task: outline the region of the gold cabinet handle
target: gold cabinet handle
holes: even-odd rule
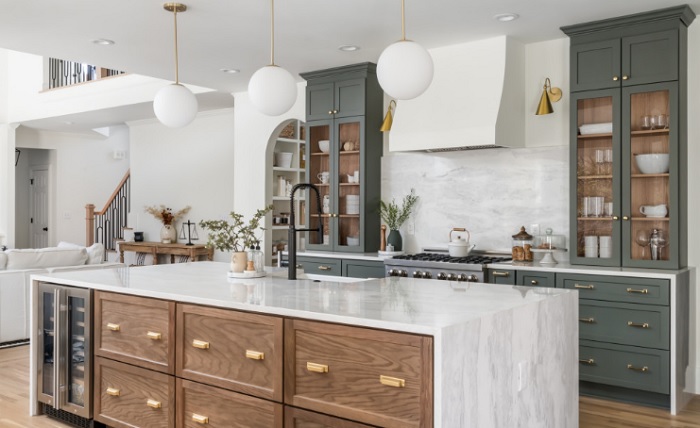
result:
[[[256,351],[250,350],[246,350],[246,358],[256,360],[264,360],[264,354],[265,353]]]
[[[403,379],[388,376],[380,375],[380,383],[383,385],[394,387],[401,388],[405,387],[405,380]]]
[[[579,320],[580,322],[589,323],[594,323],[596,322],[594,318],[590,317],[588,318],[580,318]]]
[[[120,325],[115,323],[107,323],[107,328],[112,331],[120,331]]]
[[[338,112],[338,110],[333,110],[333,114],[337,114]]]
[[[114,388],[108,387],[106,390],[106,394],[112,396],[120,396],[120,390],[116,388]]]
[[[622,80],[628,80],[629,78],[629,76],[627,75],[623,75],[622,78]]]
[[[650,328],[650,325],[647,323],[635,323],[631,321],[628,321],[627,324],[628,326],[633,327],[642,328],[646,329]]]
[[[146,334],[149,339],[156,340],[161,340],[162,338],[162,334],[157,332],[148,331],[147,334]]]
[[[618,81],[619,79],[619,77],[617,76],[613,76],[612,80],[614,81]]]
[[[331,111],[330,109],[328,112],[329,115],[332,115],[333,113],[332,109]]]
[[[209,342],[204,341],[195,339],[195,340],[192,341],[192,346],[199,349],[209,349],[210,346]]]
[[[331,267],[329,266],[324,265],[320,265],[319,267],[318,265],[318,269],[324,271],[331,270]]]
[[[536,280],[532,280],[531,283],[531,285],[537,285],[538,283],[538,281]]]
[[[311,362],[307,362],[306,369],[307,367],[307,371],[319,373],[326,373],[330,370],[329,369],[328,365],[315,363]]]
[[[627,364],[627,369],[644,373],[649,372],[649,368],[646,366],[640,367],[642,368],[635,367],[631,364]]]
[[[592,358],[588,358],[590,359],[580,359],[579,362],[580,363],[588,365],[595,365],[595,360]]]
[[[202,424],[208,424],[209,422],[209,420],[207,416],[201,415],[194,413],[192,415],[192,420],[197,423]]]
[[[575,289],[586,289],[591,290],[595,289],[595,285],[591,284],[584,285],[576,283],[574,286]]]
[[[510,276],[510,272],[506,271],[495,271],[491,274],[495,277],[508,277]]]
[[[155,409],[159,409],[162,407],[161,402],[153,399],[148,399],[147,402],[147,406]]]
[[[612,219],[615,220],[619,220],[619,217],[617,216],[613,216]]]
[[[625,290],[629,293],[635,293],[644,294],[648,294],[648,289],[638,289],[628,288]]]
[[[629,217],[627,216],[623,216],[622,219],[626,221],[630,220],[629,219]]]

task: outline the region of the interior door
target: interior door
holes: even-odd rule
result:
[[[49,172],[47,167],[39,167],[32,170],[32,174],[30,190],[30,211],[31,215],[30,228],[30,242],[32,248],[43,248],[48,247],[48,221],[49,217],[48,210],[49,182]]]

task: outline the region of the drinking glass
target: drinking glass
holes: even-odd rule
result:
[[[612,174],[613,150],[611,149],[606,149],[604,155],[605,166],[606,174]]]
[[[656,116],[656,129],[664,129],[668,128],[668,120],[666,115],[662,114]]]
[[[650,241],[650,232],[646,230],[638,230],[636,233],[635,238],[635,242],[642,247],[642,257],[640,258],[644,259],[645,257],[645,250],[647,246],[648,248]]]
[[[647,130],[651,129],[651,116],[645,115],[643,117],[642,115],[641,129],[643,130]]]
[[[596,149],[595,154],[596,174],[603,174],[604,172],[605,155],[605,151],[600,149]]]
[[[589,197],[590,207],[590,211],[589,209],[590,216],[597,217],[602,217],[604,212],[604,197],[601,196]]]

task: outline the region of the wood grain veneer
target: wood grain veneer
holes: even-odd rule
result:
[[[318,413],[308,411],[289,406],[284,406],[285,428],[369,428],[371,426]]]

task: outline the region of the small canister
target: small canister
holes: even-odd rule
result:
[[[533,261],[533,254],[531,250],[533,245],[533,236],[527,233],[525,227],[522,226],[519,233],[512,235],[513,240],[512,243],[512,261],[522,261],[529,262]]]

